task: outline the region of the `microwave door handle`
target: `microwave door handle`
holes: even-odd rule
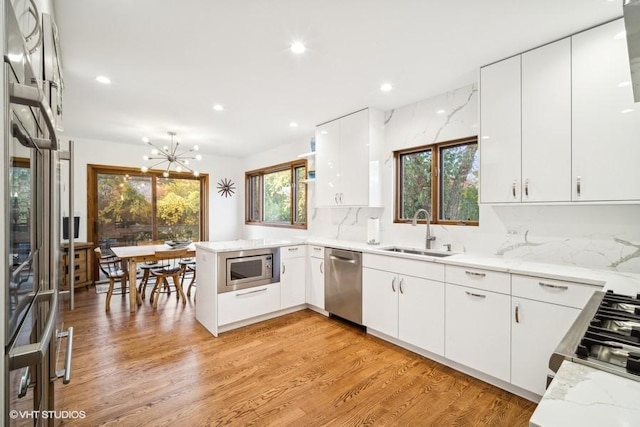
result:
[[[14,370],[29,366],[38,364],[42,362],[47,351],[55,325],[58,306],[58,295],[56,290],[51,290],[39,293],[36,297],[34,303],[40,302],[42,300],[49,299],[49,311],[43,332],[41,341],[36,343],[13,347],[9,350],[9,370]],[[36,304],[33,304],[31,309],[35,309]]]
[[[48,145],[39,148],[55,150],[58,148],[58,143],[54,123],[52,110],[46,101],[44,94],[39,88],[15,83],[11,83],[9,86],[10,100],[11,103],[39,108],[43,115],[45,123],[49,132],[49,139]]]

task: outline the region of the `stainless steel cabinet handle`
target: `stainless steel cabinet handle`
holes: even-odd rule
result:
[[[339,200],[340,200],[340,204],[344,203],[343,202],[343,193],[340,193]]]
[[[515,321],[516,323],[520,323],[519,318],[519,303],[516,303],[515,306]]]
[[[60,370],[56,370],[56,375],[58,378],[63,377],[63,384],[68,384],[71,379],[71,366],[73,346],[73,327],[69,327],[66,331],[57,333],[57,337],[58,339],[66,337],[67,339],[65,357],[65,362],[64,369]]]
[[[295,247],[291,248],[288,248],[288,251],[292,252],[294,251],[298,251],[299,249],[299,247]]]
[[[319,267],[321,274],[324,274],[323,268],[324,262],[322,261]]]
[[[314,251],[319,252],[323,249],[318,247],[313,247]]]
[[[241,293],[237,293],[236,295],[237,297],[252,294],[262,292],[267,290],[267,288],[263,288],[261,289],[252,290],[250,291]]]
[[[53,114],[44,94],[39,88],[15,83],[11,83],[9,86],[10,102],[16,104],[35,107],[39,108],[45,121],[49,134],[50,146],[46,149],[57,150],[58,144],[53,118]],[[46,147],[38,147],[43,149]]]
[[[529,180],[527,179],[526,178],[524,190],[526,198],[527,197],[529,196]]]
[[[465,291],[466,294],[470,296],[481,298],[486,298],[486,295],[474,293],[467,291]]]
[[[515,200],[516,197],[516,187],[517,183],[516,180],[513,180],[512,185],[512,195]]]
[[[465,270],[465,273],[468,275],[480,277],[485,277],[486,275],[486,273],[481,273],[469,271]]]
[[[353,264],[357,263],[356,262],[356,260],[348,258],[332,255],[330,255],[330,259],[338,261],[345,262]]]
[[[399,286],[399,290],[401,294],[404,294],[403,287],[404,279],[402,279],[404,278],[400,279]]]
[[[392,280],[392,290],[395,294],[396,290],[395,286],[396,280],[395,276]]]
[[[581,194],[581,177],[579,176],[577,176],[576,183],[576,188],[577,196],[580,196]]]
[[[335,203],[338,204],[338,199],[337,201],[338,195],[338,193],[335,193],[334,198]]]
[[[541,282],[539,282],[539,285],[543,287],[554,289],[563,290],[568,290],[568,286],[564,285],[558,285]]]
[[[282,274],[284,275],[286,271],[286,267],[284,263],[282,263]]]

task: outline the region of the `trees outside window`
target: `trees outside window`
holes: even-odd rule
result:
[[[402,150],[394,152],[396,167],[396,185],[395,222],[406,222],[412,219],[414,214],[421,208],[431,212],[432,223],[451,224],[477,225],[479,220],[478,196],[479,160],[477,137],[473,137]]]
[[[89,229],[89,239],[102,247],[134,245],[150,241],[183,240],[199,241],[207,238],[207,215],[206,210],[207,174],[201,174],[198,178],[185,174],[172,174],[168,179],[162,176],[162,171],[143,173],[136,169],[89,165],[89,224],[94,224]]]
[[[306,184],[307,169],[305,160],[300,160],[251,171],[245,173],[246,189],[247,195],[245,213],[245,223],[296,228],[306,228],[307,209]]]

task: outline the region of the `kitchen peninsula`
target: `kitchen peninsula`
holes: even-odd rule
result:
[[[305,308],[305,281],[304,258],[301,273],[292,284],[302,296],[290,304],[286,295],[280,294],[290,290],[284,289],[281,281],[280,248],[288,246],[303,258],[305,254],[305,245],[296,245],[289,240],[269,239],[238,240],[196,243],[196,256],[198,272],[198,302],[196,306],[196,318],[212,334],[217,337],[219,333],[296,311]],[[291,275],[292,270],[283,269],[287,275]],[[225,289],[225,282],[235,285]],[[234,270],[234,259],[237,263]]]

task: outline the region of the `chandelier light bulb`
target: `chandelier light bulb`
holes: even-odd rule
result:
[[[196,178],[197,177],[200,175],[198,171],[194,171],[193,174]]]
[[[169,149],[169,147],[165,145],[164,147],[163,145],[163,150],[166,151],[170,150]]]
[[[168,171],[164,171],[162,175],[163,175],[163,177],[167,178],[169,177],[169,173]]]
[[[152,155],[158,155],[159,151],[158,150],[154,148],[154,149],[151,150]]]
[[[176,171],[180,173],[181,171],[182,173],[182,168],[181,166],[177,166],[175,169]]]
[[[186,159],[182,162],[186,165],[190,164],[189,163],[189,160],[186,160]]]
[[[196,145],[193,146],[193,151],[198,151],[199,149],[200,148]]]
[[[145,136],[146,137],[142,137],[142,141],[145,143],[149,143],[149,138]]]
[[[147,166],[143,166],[142,168],[141,166],[141,171],[144,173],[148,172],[148,168]]]
[[[143,156],[143,160],[148,161],[149,160],[149,156],[145,155]]]
[[[202,158],[203,157],[199,154],[198,153],[195,157],[196,160],[201,160]]]

